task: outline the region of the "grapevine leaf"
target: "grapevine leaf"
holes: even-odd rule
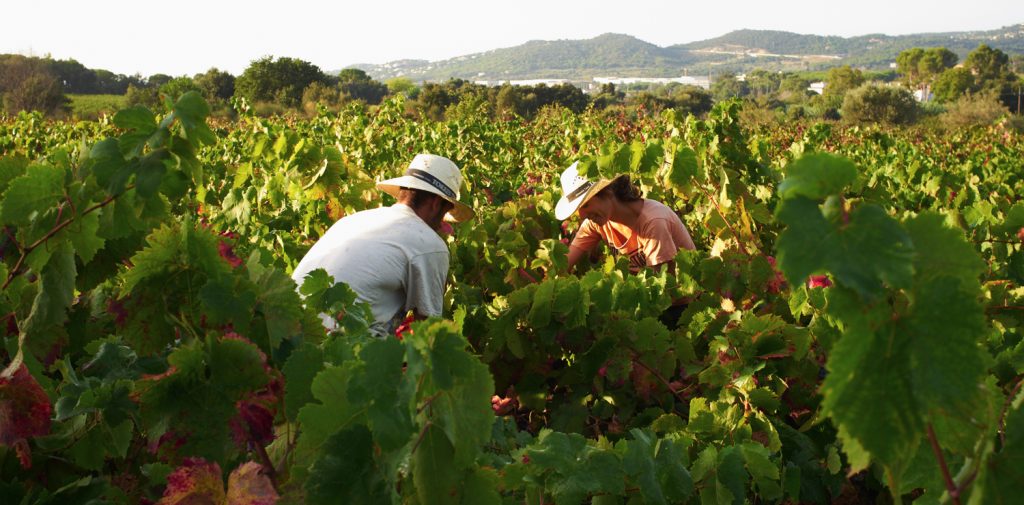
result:
[[[165,505],[212,504],[221,504],[225,502],[226,497],[222,480],[222,473],[219,465],[215,462],[208,462],[200,458],[186,458],[181,466],[174,470],[167,478],[167,486],[157,505]]]
[[[667,503],[656,473],[656,469],[654,457],[655,450],[652,444],[654,437],[640,430],[635,429],[631,431],[633,438],[627,445],[622,463],[626,474],[635,482],[639,484],[640,492],[646,503],[655,504],[663,504]]]
[[[777,244],[779,264],[791,284],[800,285],[813,273],[830,270],[839,282],[853,289],[868,300],[879,296],[884,283],[896,288],[909,287],[914,271],[912,261],[914,252],[913,243],[905,230],[880,207],[873,205],[863,205],[850,214],[848,223],[841,225],[826,221],[816,202],[800,196],[783,201],[777,216],[788,228],[780,234]]]
[[[5,156],[0,159],[0,195],[5,192],[12,180],[24,174],[29,164],[28,159],[20,156]]]
[[[991,455],[983,466],[977,482],[973,484],[969,504],[973,505],[988,504],[1006,505],[1019,502],[1021,496],[1024,491],[1024,391],[1018,393],[1016,398],[1012,398],[1010,408],[1006,414],[1004,431],[1005,439],[999,451]]]
[[[160,186],[167,169],[163,159],[167,152],[163,150],[158,150],[150,153],[138,161],[136,181],[136,192],[139,197],[145,198],[149,198],[155,195]]]
[[[944,224],[944,217],[936,213],[926,212],[906,221],[905,226],[910,235],[915,247],[916,256],[915,261],[916,275],[919,280],[940,275],[952,276],[961,280],[964,286],[977,286],[979,277],[986,266],[972,246],[966,241],[962,230],[952,228]]]
[[[317,347],[308,343],[304,344],[293,351],[283,366],[282,371],[285,377],[285,414],[288,419],[295,419],[302,407],[314,400],[311,388],[313,380],[324,366],[323,352]]]
[[[228,488],[226,498],[226,505],[272,505],[276,503],[279,497],[270,480],[263,472],[263,466],[257,463],[249,461],[241,465],[230,474],[228,481]]]
[[[348,400],[348,384],[352,378],[352,363],[339,366],[334,366],[326,368],[317,374],[312,383],[311,393],[321,403],[309,403],[299,409],[298,418],[302,429],[296,448],[296,458],[300,461],[311,461],[331,435],[356,423],[365,422],[365,414]]]
[[[853,183],[857,175],[857,168],[854,163],[843,157],[825,153],[813,153],[802,156],[785,167],[786,178],[778,187],[778,195],[784,199],[788,199],[799,196],[814,200],[821,200],[830,195],[841,194],[845,187]]]
[[[349,400],[354,403],[367,405],[367,417],[374,435],[374,439],[385,451],[391,451],[404,446],[416,431],[407,402],[402,402],[397,387],[382,387],[382,385],[398,385],[402,379],[405,348],[402,343],[394,339],[374,341],[365,346],[359,355],[364,363],[361,374],[356,375],[350,383],[348,392]]]
[[[200,94],[195,91],[189,91],[181,96],[174,105],[174,114],[181,123],[185,131],[185,136],[196,145],[203,144],[212,144],[216,143],[216,138],[205,122],[210,112],[209,106]]]
[[[68,243],[62,243],[52,254],[47,265],[43,268],[38,293],[34,299],[30,315],[23,323],[22,330],[29,335],[36,334],[53,326],[62,324],[67,318],[67,310],[71,305],[74,298],[76,270],[73,251]]]
[[[0,444],[15,448],[23,467],[31,467],[31,459],[28,449],[27,439],[48,434],[50,430],[52,408],[48,397],[25,365],[21,364],[10,377],[0,376],[0,424]]]
[[[57,167],[46,165],[32,165],[27,168],[26,173],[12,180],[0,203],[0,218],[4,224],[19,226],[27,226],[31,224],[34,218],[56,204],[64,195],[64,182],[66,171]]]
[[[104,247],[105,240],[99,236],[100,220],[100,216],[98,212],[93,212],[76,218],[76,222],[69,226],[69,239],[74,247],[76,253],[82,260],[83,264],[88,264],[95,257],[96,253]]]
[[[716,492],[719,504],[731,503],[735,505],[742,505],[744,501],[748,479],[748,475],[744,467],[744,461],[740,449],[735,446],[724,447],[719,454],[716,472]]]
[[[299,332],[303,315],[302,310],[302,302],[296,290],[294,281],[282,271],[274,268],[266,268],[259,264],[254,255],[247,264],[252,282],[256,285],[256,311],[263,316],[270,341],[270,349],[275,349],[283,339],[287,338]]]
[[[499,478],[496,472],[492,469],[481,467],[474,467],[468,473],[463,481],[461,490],[462,498],[461,505],[498,505],[502,503],[501,495],[499,493]]]
[[[370,505],[387,501],[386,489],[374,459],[373,439],[368,429],[363,425],[354,425],[329,437],[323,447],[323,452],[311,467],[309,476],[305,483],[306,501],[313,505],[323,505],[339,503]]]
[[[456,502],[461,471],[454,465],[455,447],[441,428],[429,423],[424,429],[418,445],[413,453],[412,468],[413,480],[420,503],[424,505],[445,504]]]
[[[678,192],[684,192],[685,190],[698,175],[698,163],[696,153],[692,148],[686,146],[682,146],[677,148],[672,161],[671,167],[665,179],[666,186],[670,187]]]

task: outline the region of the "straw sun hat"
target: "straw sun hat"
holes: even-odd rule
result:
[[[575,162],[562,172],[560,179],[563,195],[556,205],[555,210],[555,217],[559,220],[564,220],[570,217],[585,203],[592,197],[609,185],[616,179],[601,179],[595,182],[579,175],[577,168],[579,162]]]
[[[410,163],[404,175],[377,183],[376,187],[397,198],[401,188],[407,188],[421,190],[436,194],[455,206],[447,215],[452,221],[461,222],[472,218],[476,214],[471,208],[459,201],[459,192],[463,179],[461,172],[457,165],[447,158],[431,154],[417,154]]]

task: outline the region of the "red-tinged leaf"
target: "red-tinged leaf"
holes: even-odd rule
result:
[[[273,505],[278,501],[279,496],[270,480],[264,473],[262,465],[254,462],[247,462],[234,470],[229,477],[227,499],[227,505]]]
[[[240,267],[244,261],[236,255],[233,250],[233,246],[223,240],[218,242],[217,246],[219,255],[234,268]]]
[[[27,439],[48,434],[50,430],[52,407],[48,397],[36,380],[23,363],[10,377],[0,377],[0,443],[15,448],[23,467],[27,468],[31,467],[31,456]]]
[[[222,480],[222,472],[218,464],[214,462],[208,462],[201,458],[186,458],[183,464],[172,472],[167,478],[167,486],[162,497],[156,505],[220,505],[225,503],[226,497]]]
[[[817,288],[823,288],[832,286],[831,280],[825,275],[813,275],[808,278],[807,287],[812,289]]]
[[[235,403],[239,413],[229,421],[233,439],[238,446],[244,450],[248,448],[250,444],[264,446],[275,440],[273,426],[274,414],[271,409],[257,401],[241,400]]]

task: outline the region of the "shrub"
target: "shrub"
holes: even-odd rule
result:
[[[1004,116],[1008,115],[1009,111],[998,99],[994,93],[979,93],[965,95],[948,106],[946,111],[939,116],[940,123],[947,128],[955,128],[976,125],[988,125],[992,124]]]
[[[856,124],[864,124],[877,123],[893,125],[910,124],[914,122],[918,115],[918,106],[911,92],[903,88],[868,83],[852,90],[845,96],[841,110],[842,117],[845,121]]]

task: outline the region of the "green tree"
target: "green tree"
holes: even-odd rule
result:
[[[158,89],[165,84],[173,80],[175,78],[166,74],[158,73],[150,76],[146,78],[146,85]]]
[[[951,68],[957,63],[958,59],[955,53],[943,47],[926,49],[918,62],[918,69],[922,80],[928,83],[932,81],[947,69]]]
[[[411,98],[415,96],[417,87],[409,77],[394,77],[385,81],[385,84],[391,94],[403,94]]]
[[[909,86],[914,87],[920,82],[920,63],[925,53],[924,49],[916,47],[902,51],[898,54],[896,60],[897,66],[897,70],[903,77],[905,83]]]
[[[832,108],[838,108],[844,101],[845,95],[850,91],[862,85],[866,81],[860,69],[855,69],[850,66],[842,66],[830,69],[826,77],[826,85],[823,93],[823,97],[827,105]]]
[[[138,86],[130,83],[125,93],[127,106],[143,106],[152,109],[158,109],[161,103],[159,95],[159,89],[147,86]]]
[[[711,92],[700,87],[688,85],[669,87],[671,93],[670,97],[671,103],[671,107],[681,115],[692,114],[696,116],[700,116],[705,114],[712,110],[714,104],[714,100]]]
[[[948,69],[940,74],[936,79],[932,87],[936,100],[943,103],[955,101],[965,94],[975,89],[975,82],[974,77],[970,70],[961,67]]]
[[[495,109],[497,113],[504,116],[523,115],[523,98],[518,88],[507,83],[500,87],[495,100]]]
[[[48,115],[61,115],[67,112],[69,101],[63,93],[63,88],[57,78],[49,72],[49,68],[42,60],[18,55],[6,55],[0,62],[0,92],[3,108],[9,113],[36,110]]]
[[[711,90],[712,94],[716,100],[720,101],[738,97],[741,98],[747,95],[749,91],[747,83],[736,78],[735,74],[729,73],[725,73],[717,76],[711,86]]]
[[[159,92],[173,101],[177,101],[183,94],[189,91],[196,91],[201,93],[202,89],[198,86],[192,78],[186,76],[182,76],[170,80],[159,87]]]
[[[594,97],[592,101],[595,108],[602,109],[615,105],[623,103],[625,96],[623,92],[617,90],[614,84],[610,83],[606,83],[601,86],[599,91]]]
[[[211,102],[228,100],[234,93],[235,83],[235,77],[229,73],[213,67],[203,74],[197,74],[192,78],[205,98]]]
[[[51,74],[55,76],[61,84],[63,88],[67,93],[78,94],[94,94],[99,93],[97,76],[95,72],[72,58],[67,60],[48,60],[48,66]]]
[[[1009,77],[1010,71],[1008,55],[998,49],[994,49],[984,44],[980,44],[976,49],[969,53],[965,61],[965,66],[971,70],[980,84],[984,86],[987,81],[1003,80]]]
[[[904,88],[868,83],[852,90],[845,95],[841,111],[843,119],[848,122],[858,124],[880,123],[897,125],[904,124],[910,124],[916,120],[918,112],[918,106],[911,92]]]
[[[268,56],[261,59],[253,61],[235,81],[235,94],[245,98],[251,102],[274,102],[289,107],[296,107],[300,104],[304,90],[313,82],[329,83],[330,79],[323,73],[319,67],[303,60],[284,57],[276,59]]]

